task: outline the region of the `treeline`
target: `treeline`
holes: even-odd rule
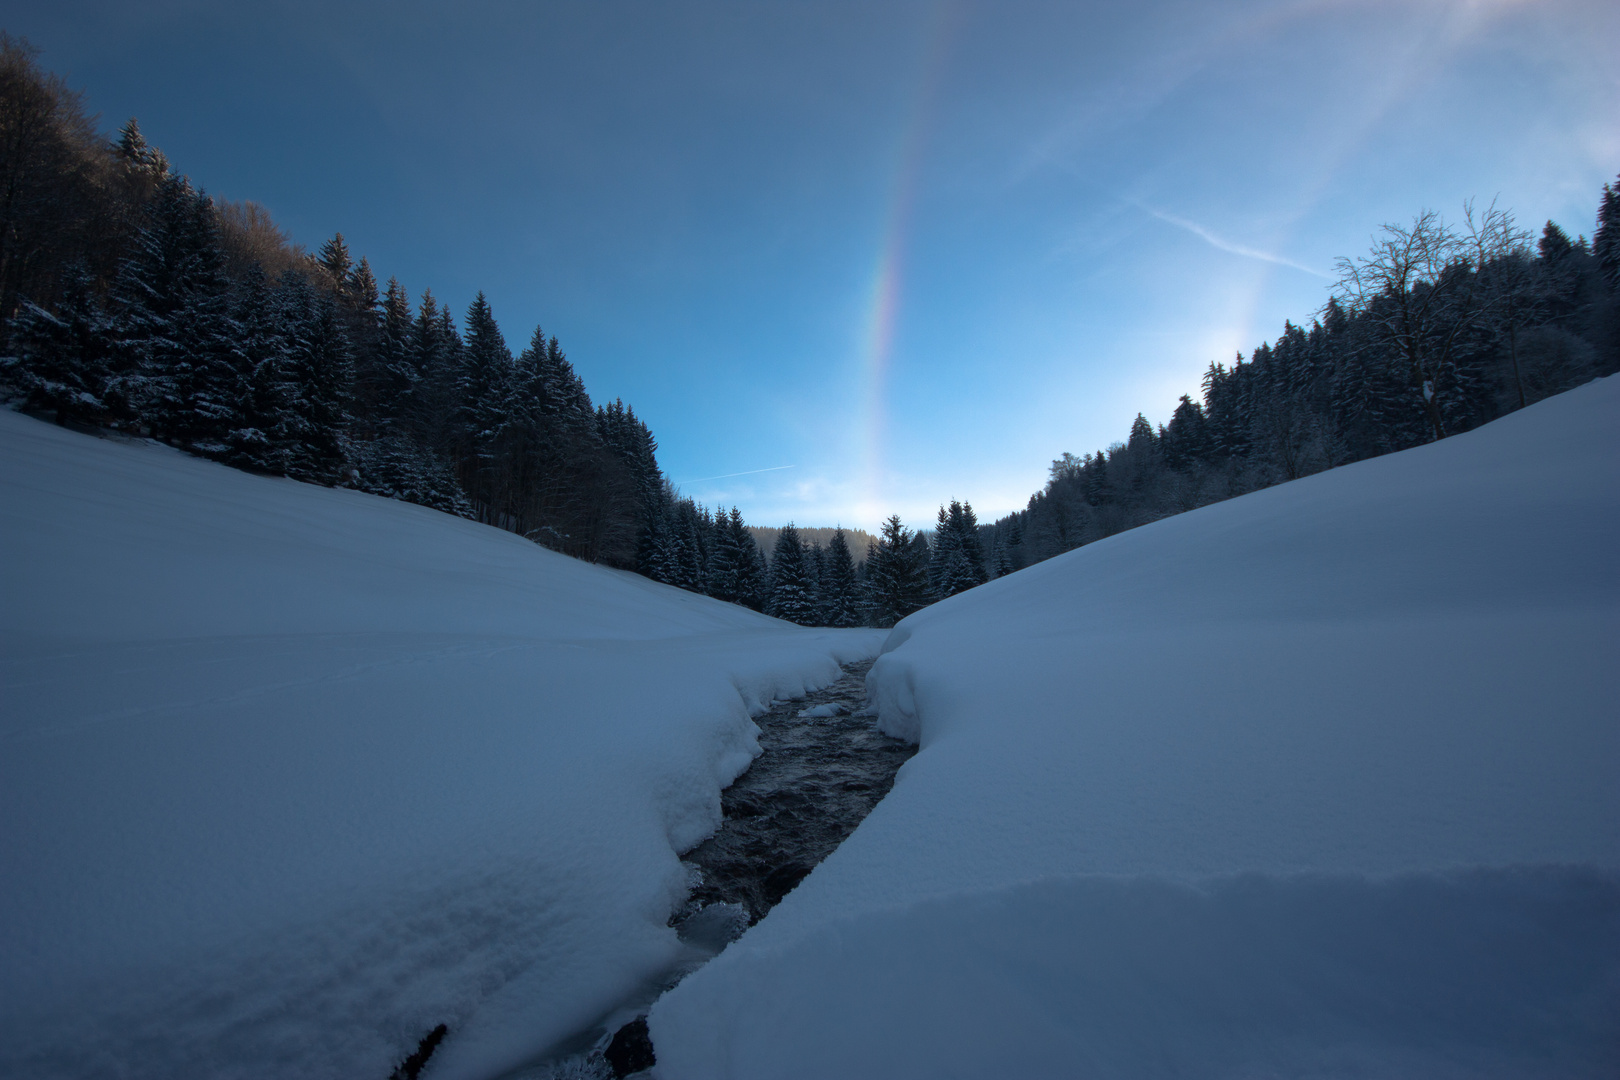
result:
[[[859,565],[868,544],[876,540],[875,536],[859,528],[842,529],[847,544]],[[825,547],[832,539],[835,532],[840,531],[838,527],[815,527],[795,526],[803,543],[818,543]],[[774,549],[780,530],[774,527],[750,525],[749,529],[759,547],[768,552]]]
[[[792,524],[769,531],[775,537],[769,559],[736,509],[715,515],[688,500],[672,500],[649,534],[648,574],[657,580],[758,610],[801,625],[839,627],[887,627],[929,603],[980,584],[989,578],[978,524],[971,506],[954,502],[940,511],[939,523],[931,539],[904,527],[897,516],[889,518],[879,537],[868,537],[863,560],[857,560],[843,528],[829,530],[826,544],[806,536],[824,530],[800,530]]]
[[[460,321],[427,290],[414,302],[395,278],[380,286],[367,258],[355,259],[339,233],[311,256],[289,240],[261,206],[216,201],[178,173],[131,119],[111,143],[97,132],[80,96],[37,66],[33,49],[0,33],[0,322],[0,392],[24,410],[80,428],[144,435],[240,468],[410,501],[494,525],[573,556],[636,570],[656,580],[810,625],[851,626],[886,615],[875,611],[842,530],[770,530],[774,556],[768,561],[737,509],[715,513],[680,496],[658,468],[654,434],[622,401],[596,406],[556,340],[538,328],[515,356],[481,292]]]
[[[1169,422],[1156,428],[1139,413],[1125,441],[1079,457],[1067,452],[1051,464],[1049,482],[1025,507],[984,530],[991,571],[1028,565],[1135,526],[1292,479],[1463,432],[1529,404],[1620,369],[1620,184],[1604,185],[1591,243],[1548,221],[1535,242],[1495,205],[1481,213],[1467,205],[1458,227],[1427,211],[1408,225],[1385,225],[1368,255],[1339,261],[1335,293],[1308,329],[1286,322],[1282,335],[1228,366],[1213,363],[1204,376],[1200,401],[1183,395]]]
[[[564,553],[617,566],[636,567],[652,525],[674,500],[657,466],[651,430],[620,402],[596,407],[556,340],[537,328],[515,357],[481,293],[460,322],[427,291],[414,303],[396,279],[380,287],[366,258],[353,259],[340,233],[311,257],[290,242],[260,206],[217,202],[176,172],[131,119],[111,144],[97,133],[79,95],[38,68],[27,44],[0,35],[0,277],[0,379],[13,402],[65,425],[136,432],[242,468],[411,501],[509,529]]]
[[[888,626],[928,603],[1121,530],[1300,476],[1455,434],[1620,367],[1620,181],[1604,187],[1591,243],[1548,222],[1536,243],[1494,206],[1452,228],[1431,212],[1383,231],[1365,257],[1341,260],[1336,293],[1308,330],[1288,323],[1277,340],[1206,372],[1200,401],[1184,395],[1168,423],[1156,428],[1139,414],[1125,443],[1053,462],[1048,483],[1021,511],[982,528],[967,503],[945,505],[927,538],[891,517],[857,562],[843,531],[772,531],[770,559],[736,509],[712,512],[679,495],[659,470],[653,433],[622,401],[596,406],[556,340],[536,328],[515,356],[481,293],[460,322],[426,290],[415,302],[394,278],[381,287],[366,258],[353,259],[340,233],[312,256],[294,244],[256,204],[218,202],[193,186],[129,121],[112,143],[100,136],[79,95],[37,66],[32,49],[0,32],[0,395],[65,425],[140,433],[237,467],[411,501],[508,529],[551,548],[805,624]]]

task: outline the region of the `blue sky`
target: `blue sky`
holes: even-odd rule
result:
[[[30,39],[114,130],[130,114],[193,180],[223,198],[257,200],[310,249],[338,230],[379,272],[462,310],[482,288],[514,347],[539,323],[558,336],[598,401],[624,397],[654,428],[665,472],[700,502],[739,506],[752,523],[873,526],[890,511],[921,525],[945,499],[970,499],[985,520],[1023,505],[1059,453],[1092,451],[1123,437],[1138,410],[1161,423],[1206,367],[1310,317],[1326,301],[1333,258],[1362,251],[1379,223],[1498,197],[1529,228],[1550,219],[1589,235],[1599,190],[1620,168],[1620,5],[1599,2],[849,3],[69,3],[0,4],[0,27]]]

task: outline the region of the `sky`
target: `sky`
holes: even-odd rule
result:
[[[482,289],[515,352],[539,325],[558,338],[597,402],[623,398],[654,430],[665,475],[706,506],[738,506],[751,523],[874,527],[891,512],[922,526],[947,499],[970,500],[983,522],[1022,507],[1061,453],[1095,451],[1125,437],[1138,411],[1161,424],[1207,368],[1313,317],[1330,296],[1335,258],[1362,253],[1380,224],[1496,199],[1532,231],[1548,220],[1589,236],[1601,187],[1620,172],[1620,5],[1602,2],[1231,0],[1224,2],[874,2],[228,3],[0,0],[0,28],[27,38],[113,132],[129,115],[192,181],[220,198],[257,201],[311,251],[337,231],[378,273],[463,311]]]

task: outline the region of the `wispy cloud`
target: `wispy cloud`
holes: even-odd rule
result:
[[[677,485],[692,484],[741,476],[752,475],[795,468],[795,464],[775,467],[738,472],[715,476],[678,481]]]
[[[1292,268],[1325,279],[1331,279],[1329,275],[1313,268],[1277,255],[1224,239],[1199,224],[1154,208],[1135,200],[1127,199],[1131,204],[1154,218],[1193,234],[1217,249],[1230,253]]]

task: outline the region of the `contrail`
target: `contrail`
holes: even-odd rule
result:
[[[1158,210],[1134,200],[1127,200],[1140,209],[1159,220],[1190,232],[1216,248],[1234,254],[1257,259],[1292,268],[1327,280],[1330,276],[1312,268],[1276,255],[1225,240],[1196,223]]]
[[[704,482],[714,480],[777,471],[794,468],[794,464],[763,469],[751,470],[702,478],[691,479],[677,482],[678,485],[683,484]]]

